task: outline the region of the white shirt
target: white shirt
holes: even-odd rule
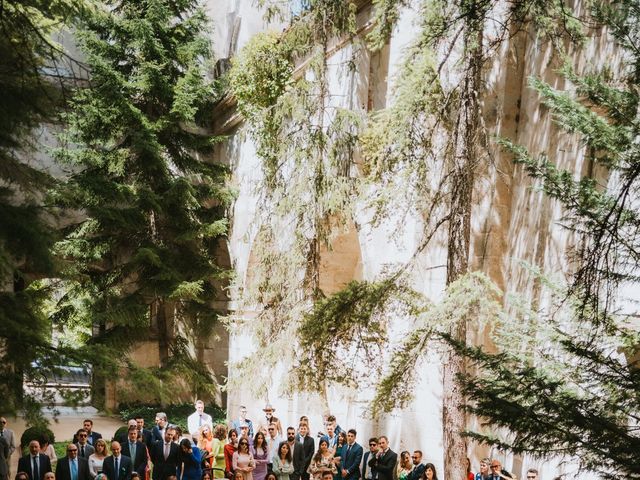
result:
[[[209,414],[205,413],[200,414],[196,411],[188,417],[188,430],[192,437],[197,437],[199,429],[202,425],[208,424],[212,429],[212,418]]]
[[[269,448],[269,460],[272,464],[273,462],[273,458],[277,455],[278,447],[283,440],[279,435],[274,438],[272,438],[269,436],[266,437],[266,441]]]

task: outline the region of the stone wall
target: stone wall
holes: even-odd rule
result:
[[[536,305],[543,305],[548,295],[526,270],[525,264],[537,265],[546,272],[565,276],[571,271],[570,254],[574,240],[559,224],[562,214],[560,206],[543,195],[519,167],[514,166],[509,156],[495,147],[490,147],[490,154],[482,163],[473,196],[471,266],[487,273],[505,292],[525,295]],[[537,153],[547,153],[561,165],[580,174],[587,168],[582,150],[576,139],[558,131],[533,90],[527,87],[527,77],[538,76],[560,89],[567,85],[556,73],[559,64],[550,47],[530,29],[513,35],[494,52],[484,71],[485,93],[482,99],[482,119],[490,137],[497,135],[507,137]],[[418,449],[442,472],[441,385],[441,365],[437,352],[433,352],[415,373],[419,377],[415,400],[409,407],[377,420],[371,420],[364,409],[373,392],[366,390],[355,392],[332,388],[329,393],[329,407],[342,427],[356,427],[361,445],[371,435],[388,434],[393,450]],[[335,235],[331,249],[322,250],[320,282],[324,294],[331,294],[351,280],[378,278],[387,265],[407,263],[416,248],[425,222],[416,214],[372,226],[369,211],[357,208],[354,223]],[[385,107],[392,97],[393,84],[406,48],[416,33],[416,9],[405,8],[388,44],[380,53],[359,55],[354,69],[344,66],[355,45],[347,41],[332,52],[327,60],[331,104],[364,112]],[[234,205],[229,250],[240,284],[251,276],[252,246],[260,221],[255,187],[259,179],[260,163],[247,131],[237,118],[228,131],[230,137],[217,154],[233,168],[233,184],[238,188],[238,197]],[[295,425],[302,414],[310,416],[312,434],[322,427],[323,402],[315,396],[281,393],[282,366],[272,371],[263,373],[271,376],[273,384],[265,398],[254,398],[250,393],[251,378],[240,378],[241,387],[228,391],[229,416],[235,418],[239,404],[249,407],[249,418],[257,419],[265,402],[271,402],[285,425]],[[215,23],[216,48],[220,57],[231,57],[255,33],[269,29],[283,30],[284,25],[265,22],[260,11],[246,6],[251,2],[211,0],[207,3]],[[434,299],[441,297],[445,284],[446,248],[440,237],[419,255],[413,287]],[[520,479],[528,467],[538,467],[543,478],[570,470],[572,465],[508,456],[477,446],[468,453],[477,472],[479,458],[495,453]],[[229,341],[229,359],[231,364],[256,353],[250,335],[235,334]],[[587,53],[576,54],[575,61],[583,65],[588,59],[615,55],[603,34],[594,40]],[[392,327],[398,341],[412,326],[402,319],[397,319]],[[486,332],[476,331],[477,342],[488,342]],[[237,308],[237,291],[231,291],[231,307]],[[250,320],[257,312],[237,312]],[[370,15],[369,6],[364,6],[359,17]],[[238,374],[230,369],[230,379]]]

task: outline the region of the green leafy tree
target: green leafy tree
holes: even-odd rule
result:
[[[581,178],[557,166],[552,156],[533,156],[524,148],[504,139],[502,144],[540,185],[545,193],[563,205],[567,224],[581,240],[577,268],[568,289],[560,295],[564,308],[539,323],[534,330],[534,340],[519,352],[500,344],[498,353],[493,355],[449,339],[477,368],[477,372],[459,377],[470,402],[469,410],[495,427],[503,427],[504,435],[469,432],[477,440],[533,456],[566,455],[575,457],[583,469],[596,472],[604,479],[640,479],[640,437],[638,427],[640,416],[640,379],[639,360],[640,336],[637,322],[628,308],[621,310],[624,291],[636,291],[640,264],[638,255],[640,220],[637,197],[640,180],[640,151],[637,140],[640,130],[638,83],[640,59],[640,1],[595,4],[592,19],[604,25],[615,39],[626,60],[620,65],[609,65],[598,71],[576,72],[567,66],[562,73],[575,85],[575,90],[557,90],[537,79],[531,79],[530,86],[536,90],[560,127],[581,139],[590,166]]]
[[[216,97],[216,83],[206,78],[211,45],[207,39],[207,21],[204,11],[193,0],[148,0],[144,1],[108,1],[89,18],[77,36],[90,72],[90,85],[76,94],[66,119],[69,126],[64,138],[67,147],[57,152],[60,160],[69,164],[72,171],[66,185],[57,192],[58,205],[78,212],[77,220],[67,227],[64,240],[57,244],[58,253],[69,260],[66,277],[73,281],[59,304],[60,323],[81,320],[94,327],[94,351],[105,353],[93,359],[97,392],[102,378],[123,362],[132,370],[131,384],[150,401],[166,402],[168,392],[187,382],[202,394],[216,387],[209,372],[191,356],[187,338],[208,338],[219,315],[213,303],[221,298],[220,288],[229,273],[217,263],[227,226],[224,209],[231,196],[224,185],[228,169],[210,160],[216,138],[208,134],[206,115]],[[158,341],[161,366],[151,371],[139,369],[125,359],[128,350],[151,333]]]
[[[68,89],[78,72],[80,64],[69,56],[52,38],[76,21],[86,8],[85,0],[67,0],[52,2],[43,0],[9,1],[0,4],[0,89],[3,93],[0,108],[0,394],[3,399],[3,409],[9,410],[32,404],[31,399],[23,394],[23,378],[33,378],[36,369],[41,378],[52,372],[69,352],[50,347],[50,324],[41,307],[47,293],[31,282],[37,277],[53,275],[55,270],[51,249],[55,236],[51,213],[41,199],[55,180],[32,160],[38,148],[34,130],[47,123],[55,121]]]

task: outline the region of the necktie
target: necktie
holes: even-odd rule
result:
[[[164,452],[164,458],[166,461],[168,457],[170,452],[170,443],[165,443]]]
[[[118,457],[114,457],[114,479],[112,480],[118,480],[119,474],[119,466]]]
[[[32,468],[33,474],[33,480],[40,480],[39,465],[38,459],[39,461],[39,459],[37,455],[33,457],[33,470]]]
[[[78,478],[78,473],[77,464],[75,460],[71,460],[71,480],[77,480]]]
[[[85,456],[85,448],[83,444],[81,447],[81,457],[84,458]]]
[[[134,459],[135,459],[136,447],[135,443],[130,443],[130,448],[131,458]]]
[[[202,426],[202,415],[199,415],[199,426]]]
[[[346,453],[345,458],[346,460],[346,458],[349,454],[351,449],[351,445],[349,443]]]

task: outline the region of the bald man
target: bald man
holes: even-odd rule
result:
[[[109,480],[131,480],[132,468],[132,462],[130,458],[121,454],[121,447],[120,442],[114,441],[111,444],[111,449],[112,455],[106,457],[103,464],[103,472]]]

